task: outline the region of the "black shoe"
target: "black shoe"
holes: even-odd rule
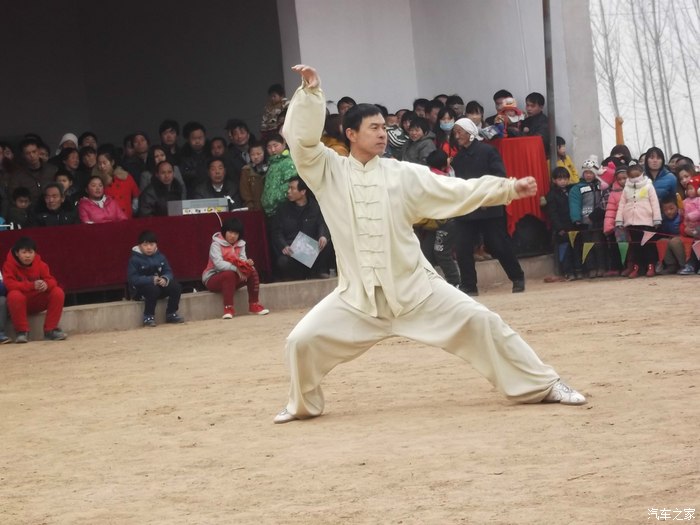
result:
[[[513,282],[512,293],[517,293],[524,292],[525,290],[525,283],[524,279],[520,279],[518,280],[514,280]]]
[[[474,287],[473,288],[463,287],[460,286],[459,289],[464,293],[472,297],[478,296],[479,294],[478,288]]]
[[[145,315],[143,319],[143,326],[146,327],[156,327],[156,323],[154,317],[155,316],[149,316]]]
[[[44,339],[46,340],[59,341],[67,339],[67,334],[59,328],[56,328],[50,331],[44,332]]]
[[[175,313],[171,313],[166,315],[166,323],[176,324],[180,324],[185,322],[184,318],[180,316],[176,311]]]

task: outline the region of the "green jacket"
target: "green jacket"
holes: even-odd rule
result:
[[[269,158],[269,165],[261,198],[261,204],[266,215],[270,216],[274,215],[279,205],[287,199],[288,182],[292,178],[298,175],[296,168],[287,149],[280,154]]]

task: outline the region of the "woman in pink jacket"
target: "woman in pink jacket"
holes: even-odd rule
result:
[[[620,200],[627,178],[627,166],[623,164],[615,168],[614,179],[611,189],[607,191],[607,201],[603,229],[609,247],[608,251],[609,269],[605,276],[618,276],[624,265],[624,261],[620,261],[620,253],[616,246],[617,242],[623,241],[627,241],[626,234],[622,228],[615,229],[615,222]],[[628,276],[632,269],[632,265],[628,265],[628,269],[622,272],[623,276]]]
[[[627,277],[633,278],[638,277],[640,268],[645,269],[647,277],[653,277],[655,273],[655,267],[658,257],[655,243],[648,242],[641,246],[641,242],[646,231],[654,231],[662,222],[659,201],[653,183],[644,173],[640,164],[631,164],[628,168],[628,178],[621,196],[616,216],[615,226],[624,226],[627,230],[630,241],[628,256],[633,263],[632,270]]]
[[[99,176],[95,175],[90,178],[86,190],[87,196],[80,199],[78,206],[78,211],[81,222],[90,224],[95,223],[101,223],[121,221],[126,220],[126,216],[116,201],[105,194],[104,184]]]

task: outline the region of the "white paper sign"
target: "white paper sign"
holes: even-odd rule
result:
[[[298,232],[298,233],[294,240],[290,246],[292,252],[290,256],[310,268],[312,267],[320,251],[319,245],[318,241],[315,240],[302,232]]]

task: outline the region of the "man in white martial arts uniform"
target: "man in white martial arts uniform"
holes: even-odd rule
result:
[[[299,65],[292,68],[302,76],[302,84],[290,102],[283,131],[299,174],[316,196],[335,245],[339,286],[318,304],[300,321],[287,338],[286,357],[291,377],[288,405],[273,418],[277,424],[321,415],[325,404],[320,384],[324,376],[338,364],[355,359],[379,341],[392,336],[401,336],[441,348],[467,361],[509,399],[521,403],[554,402],[576,405],[585,404],[585,397],[562,382],[552,367],[544,364],[526,342],[497,315],[439,277],[422,253],[412,225],[424,218],[443,219],[466,214],[480,207],[506,204],[514,199],[533,196],[537,188],[533,176],[517,180],[490,176],[469,180],[433,175],[426,166],[382,158],[387,139],[384,120],[377,106],[359,103],[344,115],[343,127],[350,144],[351,156],[343,158],[320,142],[325,119],[326,103],[315,68]]]

